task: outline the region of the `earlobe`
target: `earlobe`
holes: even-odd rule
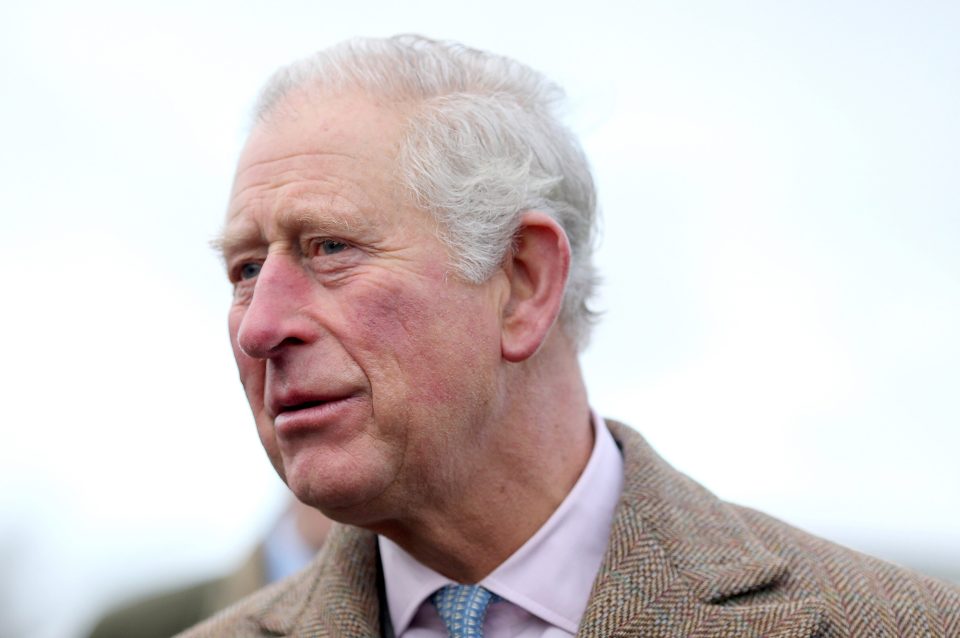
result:
[[[501,332],[501,349],[503,358],[511,362],[520,362],[532,356],[546,339],[560,312],[571,259],[569,242],[565,232],[553,218],[541,211],[527,211],[522,214],[519,228],[516,235],[514,250],[505,257],[504,269],[509,283],[509,298],[504,308]]]

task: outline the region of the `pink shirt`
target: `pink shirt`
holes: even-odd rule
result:
[[[574,636],[587,605],[592,585],[607,546],[615,510],[623,485],[622,457],[611,435],[595,412],[592,417],[595,444],[587,464],[571,491],[543,526],[521,547],[479,584],[504,599],[489,606],[483,633],[488,638],[507,636],[522,638]],[[434,591],[453,582],[420,563],[392,541],[381,536],[379,542],[390,616],[397,638],[447,638],[447,632],[429,599]]]

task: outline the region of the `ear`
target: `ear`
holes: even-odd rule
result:
[[[511,362],[520,362],[532,356],[543,343],[560,312],[571,259],[570,245],[565,232],[553,218],[541,211],[527,211],[522,213],[512,252],[505,257],[504,268],[509,284],[509,298],[504,306],[501,331],[501,349],[503,358]]]

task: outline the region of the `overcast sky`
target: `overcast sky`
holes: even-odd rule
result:
[[[229,292],[219,263],[207,244],[219,226],[251,103],[261,82],[277,66],[349,36],[419,32],[509,54],[543,71],[568,89],[570,124],[581,137],[596,173],[605,220],[598,260],[605,282],[598,306],[606,314],[583,361],[593,405],[639,429],[668,460],[725,498],[755,506],[845,544],[948,574],[960,574],[960,194],[960,5],[954,2],[639,2],[384,2],[166,3],[90,2],[7,2],[0,6],[0,261],[6,274],[0,328],[6,350],[0,380],[4,416],[0,460],[0,615],[42,637],[72,635],[116,595],[221,568],[242,555],[281,505],[281,489],[258,444],[229,353],[225,318]]]

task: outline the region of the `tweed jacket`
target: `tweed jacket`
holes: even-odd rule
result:
[[[960,638],[960,588],[899,568],[807,534],[763,514],[723,502],[658,457],[639,434],[616,422],[607,422],[624,455],[625,486],[615,515],[610,541],[577,635],[584,637],[609,636],[727,638],[949,637]],[[257,593],[182,635],[186,638],[288,636],[334,637],[379,636],[381,632],[377,578],[379,571],[375,535],[365,531],[340,525],[331,533],[323,551],[307,570]]]

